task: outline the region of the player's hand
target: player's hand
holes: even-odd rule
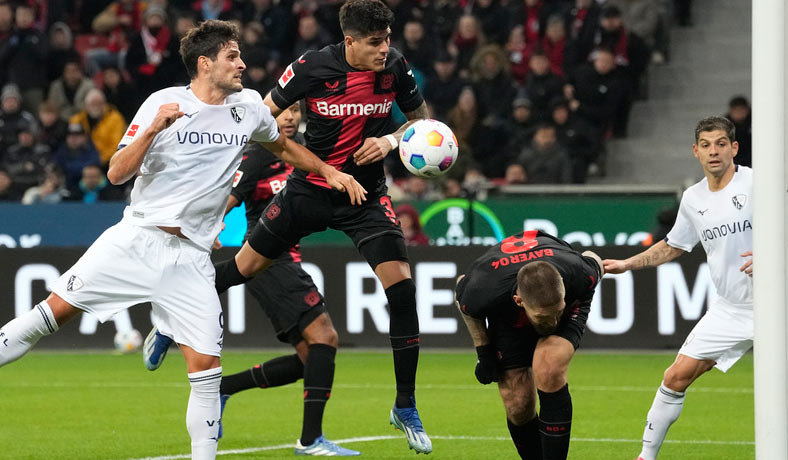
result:
[[[180,111],[178,103],[168,103],[160,106],[151,126],[154,132],[158,133],[170,127],[176,120],[184,115],[184,112]]]
[[[328,185],[335,190],[348,193],[352,205],[359,205],[366,201],[366,197],[367,191],[357,182],[353,176],[339,171],[332,167],[327,167],[325,175],[322,176],[326,179]]]
[[[492,345],[489,344],[476,347],[477,355],[477,362],[475,370],[475,376],[480,383],[486,385],[492,382],[497,382],[500,369],[496,352]]]
[[[623,260],[609,259],[604,259],[602,262],[604,270],[604,273],[618,274],[623,273],[629,270],[629,268]]]
[[[742,257],[751,257],[740,267],[740,271],[745,273],[752,278],[753,270],[752,251],[747,251],[739,255]]]
[[[383,160],[392,149],[392,145],[387,139],[383,138],[370,137],[365,139],[364,143],[358,151],[354,153],[353,157],[356,164],[360,166],[366,165]]]
[[[212,249],[215,250],[221,249],[223,246],[219,239],[218,235],[212,245]],[[223,221],[222,226],[222,232],[226,227],[226,225]]]

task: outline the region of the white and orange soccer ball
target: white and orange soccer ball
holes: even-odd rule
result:
[[[131,329],[127,330],[119,331],[114,335],[114,346],[117,351],[124,353],[132,353],[138,351],[142,345],[143,339],[140,332],[135,329]]]
[[[431,119],[424,119],[418,121],[410,126],[403,135],[399,147],[400,157],[405,167],[414,175],[430,178],[440,176],[450,169],[458,157],[458,145],[456,137],[450,128],[442,122]]]

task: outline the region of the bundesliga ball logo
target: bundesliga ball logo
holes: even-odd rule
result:
[[[428,119],[418,121],[409,127],[403,135],[400,144],[400,157],[404,165],[412,174],[423,177],[436,177],[445,173],[456,161],[458,154],[458,144],[455,136],[449,127],[440,121]]]

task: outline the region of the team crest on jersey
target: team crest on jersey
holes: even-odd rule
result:
[[[737,210],[741,210],[743,208],[746,203],[747,196],[743,194],[739,194],[732,197],[732,202],[734,206],[735,206]]]
[[[383,90],[391,89],[394,79],[394,75],[392,74],[385,74],[381,76],[381,78],[380,85]]]
[[[269,220],[273,220],[277,218],[280,214],[281,211],[278,205],[274,203],[270,204],[272,205],[269,205],[266,211],[266,218]]]
[[[79,278],[75,275],[71,275],[67,283],[67,291],[72,292],[72,291],[76,291],[83,287],[85,285],[84,284],[80,278]]]
[[[236,123],[240,123],[242,120],[245,114],[245,108],[243,107],[232,107],[230,110],[233,119]]]

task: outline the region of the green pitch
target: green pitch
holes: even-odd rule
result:
[[[153,373],[144,369],[139,355],[34,353],[0,370],[0,459],[93,459],[188,458],[189,440],[184,421],[188,391],[184,360],[174,349],[161,369]],[[571,366],[570,383],[575,408],[569,459],[597,460],[634,459],[639,451],[643,423],[664,369],[672,361],[673,355],[579,353]],[[432,437],[434,450],[426,459],[518,459],[508,436],[503,409],[495,385],[481,386],[473,378],[474,355],[467,353],[421,353],[417,392],[418,406],[428,434]],[[689,460],[754,459],[752,358],[749,354],[726,375],[715,370],[702,378],[688,394],[682,416],[672,428],[660,458]],[[388,412],[395,396],[390,352],[356,352],[341,350],[338,356],[335,386],[325,414],[324,431],[330,440],[347,440],[344,444],[371,459],[416,458],[401,434],[388,425]],[[302,389],[300,383],[287,387],[246,391],[230,398],[224,418],[225,436],[219,443],[220,459],[295,458],[291,448],[300,433]],[[223,363],[225,373],[237,372],[278,354],[276,352],[226,352]]]

